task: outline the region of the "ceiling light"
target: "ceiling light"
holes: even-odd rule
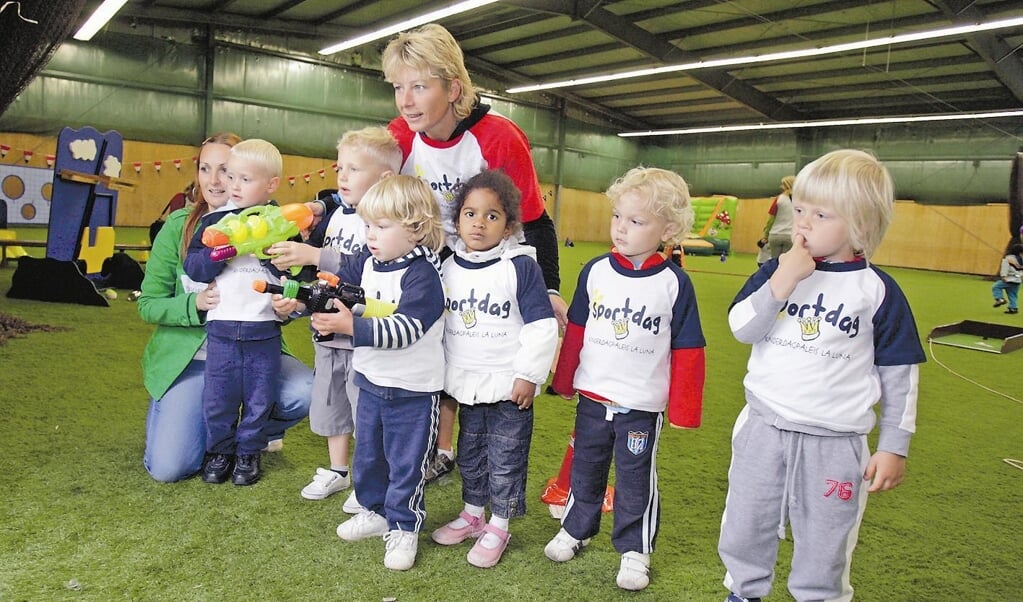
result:
[[[126,4],[127,0],[105,0],[93,13],[82,26],[73,36],[74,39],[82,41],[89,41],[100,29],[104,27],[113,16]]]
[[[734,125],[708,126],[683,129],[654,130],[618,133],[619,137],[634,137],[718,133],[755,130],[811,128],[880,124],[962,120],[973,119],[987,119],[1007,117],[1023,117],[1023,109],[1019,110],[972,113],[946,114],[843,119]]]
[[[460,13],[465,12],[496,2],[498,0],[467,0],[436,10],[369,33],[319,50],[319,54],[328,55],[359,46],[369,42],[389,36],[393,34]]]
[[[506,91],[511,94],[576,86],[611,81],[656,75],[673,72],[713,68],[720,68],[841,53],[869,48],[947,37],[953,37],[978,32],[1015,27],[1023,25],[1023,16],[1010,19],[952,27],[935,30],[889,36],[873,39],[821,47],[778,52],[752,56],[704,60],[685,64],[678,64],[618,73],[589,76],[570,80],[510,88]]]

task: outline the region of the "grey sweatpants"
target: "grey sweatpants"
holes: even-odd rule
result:
[[[767,596],[771,590],[780,539],[785,537],[786,522],[790,525],[793,541],[793,554],[788,590],[797,601],[851,601],[853,592],[849,578],[850,562],[867,499],[868,482],[862,479],[870,456],[865,436],[857,434],[846,436],[822,436],[778,429],[767,422],[747,405],[739,415],[733,430],[729,485],[719,542],[719,554],[726,568],[724,585],[737,595],[748,598]]]

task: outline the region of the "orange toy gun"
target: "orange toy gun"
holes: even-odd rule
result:
[[[227,214],[216,223],[207,227],[201,236],[202,243],[207,247],[213,249],[210,256],[213,261],[225,261],[236,256],[251,253],[262,259],[271,258],[263,252],[268,247],[275,243],[287,240],[310,226],[314,218],[310,209],[304,203],[294,203],[279,207],[275,205],[262,205],[248,208],[237,214]]]
[[[260,280],[253,281],[253,289],[260,293],[279,294],[286,298],[295,299],[303,302],[310,313],[337,313],[336,303],[341,303],[350,309],[354,315],[364,317],[385,317],[393,314],[397,305],[377,299],[367,299],[363,287],[341,281],[337,275],[321,271],[317,275],[318,281],[310,285],[300,285],[296,280],[286,280],[280,285]],[[331,340],[334,335],[321,335],[317,333],[313,338],[318,341]]]

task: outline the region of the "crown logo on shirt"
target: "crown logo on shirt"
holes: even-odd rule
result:
[[[797,318],[797,322],[799,323],[801,331],[801,338],[805,341],[811,341],[817,339],[820,335],[820,316],[810,316],[808,317]]]
[[[628,319],[619,319],[612,322],[615,338],[619,340],[627,338],[629,334],[629,323]]]
[[[459,314],[466,328],[470,329],[476,326],[477,322],[476,311],[473,307],[472,309],[462,310]]]

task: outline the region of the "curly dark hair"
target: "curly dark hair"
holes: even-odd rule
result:
[[[466,198],[471,191],[478,189],[488,189],[494,192],[500,201],[507,220],[507,225],[513,233],[518,230],[521,225],[520,209],[521,193],[512,180],[503,170],[484,170],[457,186],[454,199],[455,209],[452,219],[457,227],[460,214]]]

